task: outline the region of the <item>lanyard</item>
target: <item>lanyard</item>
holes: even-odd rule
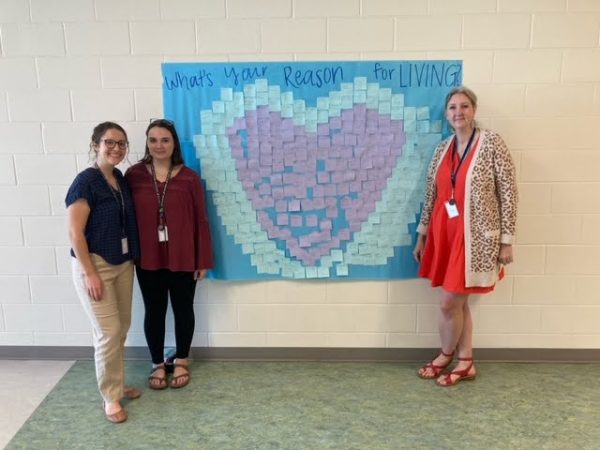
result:
[[[158,210],[159,230],[163,230],[165,227],[165,210],[164,203],[166,195],[168,185],[170,180],[173,167],[171,163],[162,193],[159,192],[155,169],[153,163],[150,164],[155,193],[157,197],[158,203]]]
[[[459,161],[458,166],[454,170],[454,164],[455,156],[457,156],[457,139],[455,135],[453,148],[452,161],[451,181],[452,187],[452,193],[454,194],[454,190],[456,183],[456,179],[458,172],[468,153],[471,147],[477,128],[474,128],[472,133],[466,146],[462,156]]]
[[[124,203],[124,199],[120,187],[118,179],[114,178],[117,182],[117,188],[115,189],[110,183],[103,172],[98,168],[110,191],[113,197],[119,206],[120,219],[122,236],[125,237],[126,235],[124,226],[125,208]],[[115,192],[115,190],[118,194],[118,197]]]

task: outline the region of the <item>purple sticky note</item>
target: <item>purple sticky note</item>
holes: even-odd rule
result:
[[[318,220],[318,216],[316,215],[310,214],[305,217],[306,221],[306,226],[313,227],[317,226]]]
[[[302,227],[303,218],[302,215],[294,214],[296,215],[291,215],[290,221],[290,225],[293,227]]]
[[[297,212],[301,210],[301,207],[300,200],[294,199],[295,200],[290,200],[288,203],[288,211],[293,212]]]
[[[288,214],[277,214],[277,225],[281,226],[288,225],[289,223],[289,218]]]

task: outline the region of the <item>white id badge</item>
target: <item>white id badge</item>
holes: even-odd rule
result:
[[[163,227],[158,229],[158,238],[159,242],[167,242],[168,240],[168,231],[166,226]]]
[[[122,250],[122,254],[124,255],[128,253],[129,252],[128,245],[128,241],[127,237],[123,237],[121,240]]]
[[[459,214],[456,203],[454,202],[446,201],[445,203],[445,207],[447,211],[449,219],[450,218],[454,218],[459,216]]]

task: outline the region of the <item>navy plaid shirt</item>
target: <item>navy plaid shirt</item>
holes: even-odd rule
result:
[[[129,253],[122,254],[122,228],[120,195],[112,189],[99,170],[95,168],[88,168],[77,175],[67,193],[65,201],[67,207],[80,199],[86,199],[91,210],[85,229],[85,235],[90,253],[97,254],[113,265],[117,265],[132,259],[138,260],[140,251],[135,212],[130,191],[124,177],[118,169],[114,169],[114,174],[120,187],[124,204],[123,230],[128,240]],[[72,248],[71,255],[75,256]]]

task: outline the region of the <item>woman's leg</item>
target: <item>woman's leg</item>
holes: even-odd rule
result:
[[[73,257],[73,277],[75,286],[83,307],[92,324],[95,359],[96,373],[99,390],[105,402],[105,410],[107,414],[113,414],[122,409],[120,400],[123,396],[123,388],[124,382],[123,373],[122,328],[118,300],[114,284],[121,266],[113,266],[109,264],[102,258],[96,255],[91,255],[94,265],[104,284],[104,293],[101,301],[95,301],[89,297],[85,285],[83,269],[77,260]]]
[[[169,289],[174,318],[176,345],[176,353],[175,357],[178,359],[184,359],[188,357],[195,328],[195,318],[193,306],[196,284],[193,272],[170,272],[170,278]]]
[[[468,303],[468,295],[452,293],[442,290],[442,296],[440,300],[440,313],[438,321],[438,326],[441,342],[441,348],[442,352],[433,360],[429,366],[424,366],[418,373],[423,377],[430,378],[435,376],[435,369],[431,365],[438,367],[444,367],[448,365],[453,357],[459,340],[463,333],[464,319],[464,305]]]
[[[145,306],[144,329],[146,340],[150,351],[153,364],[157,365],[163,363],[164,359],[165,324],[168,301],[168,270],[146,270],[136,267],[136,273]]]
[[[189,371],[187,370],[188,358],[195,327],[195,318],[193,306],[196,284],[193,273],[187,272],[171,272],[170,283],[170,288],[171,304],[173,309],[175,330],[176,345],[175,366],[171,383],[171,387],[184,387],[189,381]]]
[[[465,306],[468,302],[468,294],[457,294],[445,291],[442,291],[442,297],[440,301],[440,313],[438,325],[441,341],[442,350],[447,353],[454,352],[463,333],[464,319],[464,310]]]

